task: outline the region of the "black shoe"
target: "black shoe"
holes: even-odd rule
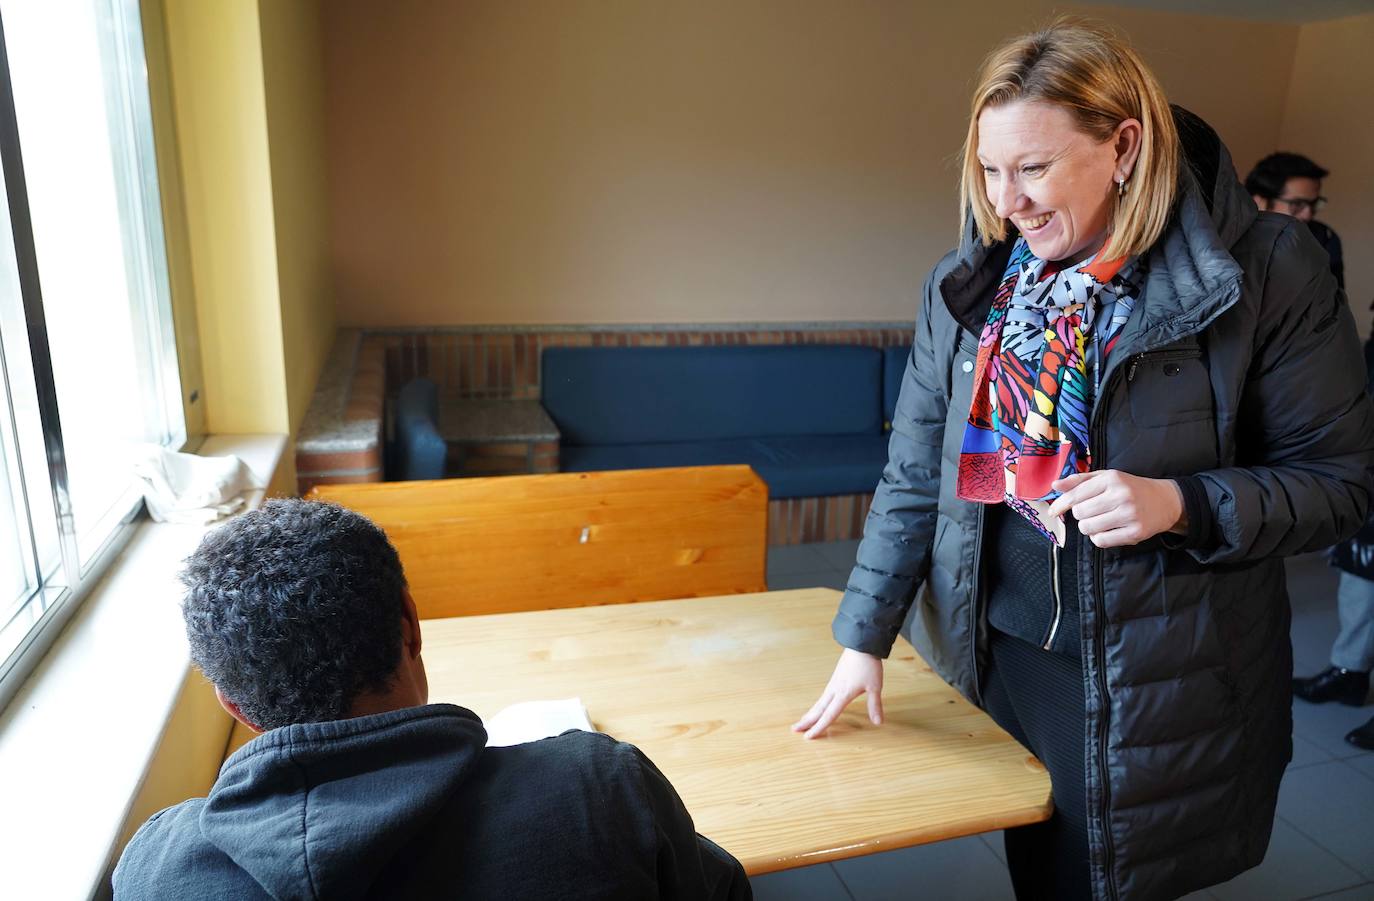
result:
[[[1293,694],[1300,699],[1313,703],[1324,703],[1333,700],[1348,706],[1362,706],[1368,694],[1371,675],[1367,672],[1358,672],[1332,666],[1312,677],[1293,679]]]
[[[1368,722],[1352,731],[1345,736],[1346,741],[1359,748],[1369,751],[1374,751],[1374,718],[1371,718]]]

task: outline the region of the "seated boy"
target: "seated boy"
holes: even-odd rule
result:
[[[476,714],[451,704],[429,704],[419,623],[398,556],[382,531],[360,515],[330,504],[278,499],[209,533],[186,565],[184,615],[193,658],[230,714],[261,735],[228,758],[207,798],[190,800],[154,815],[130,841],[113,875],[116,899],[256,898],[749,899],[749,884],[738,862],[700,835],[671,785],[640,751],[603,735],[579,732],[508,748],[485,748],[486,733]]]

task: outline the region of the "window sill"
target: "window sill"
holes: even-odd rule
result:
[[[200,678],[191,671],[179,609],[181,590],[175,574],[205,532],[205,527],[141,522],[126,546],[0,719],[0,798],[4,798],[4,814],[0,818],[0,898],[79,898],[102,894],[111,856],[124,837],[125,824],[184,690]],[[204,455],[238,454],[265,485],[269,484],[287,444],[283,435],[236,435],[208,437],[198,452]],[[224,715],[218,740],[221,751],[229,733],[230,720]],[[216,760],[187,762],[188,767],[219,767]],[[251,494],[248,506],[257,507],[265,492]]]

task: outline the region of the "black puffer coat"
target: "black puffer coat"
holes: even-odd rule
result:
[[[1369,580],[1374,580],[1374,510],[1371,510],[1371,516],[1354,536],[1347,541],[1335,546],[1331,551],[1331,561],[1338,568],[1353,575]],[[1374,333],[1366,341],[1364,347],[1364,355],[1367,377],[1367,390],[1374,396]]]
[[[1148,254],[1145,287],[1104,371],[1091,422],[1094,465],[1159,479],[1196,473],[1204,484],[1213,520],[1209,546],[1188,551],[1169,547],[1158,537],[1131,548],[1101,550],[1082,539],[1078,572],[1086,701],[1086,784],[1093,890],[1096,899],[1166,899],[1228,878],[1261,862],[1267,848],[1281,775],[1291,755],[1289,607],[1281,557],[1331,546],[1361,526],[1371,499],[1374,425],[1354,322],[1319,246],[1301,222],[1276,214],[1258,214],[1212,129],[1179,110],[1188,162],[1172,224]],[[900,629],[938,673],[975,702],[986,653],[986,621],[979,590],[984,508],[954,497],[955,475],[969,405],[975,345],[1011,246],[980,247],[969,237],[964,250],[942,259],[928,281],[894,420],[889,456],[833,631],[841,645],[886,657]]]

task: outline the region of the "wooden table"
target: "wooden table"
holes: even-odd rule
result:
[[[751,875],[1039,821],[1051,813],[1049,778],[1040,763],[932,672],[904,641],[885,665],[885,726],[870,725],[863,700],[854,702],[825,738],[808,742],[788,729],[820,694],[839,654],[829,629],[840,594],[830,588],[425,621],[423,653],[430,679],[431,700],[458,703],[486,718],[515,701],[581,696],[596,728],[641,747],[678,789],[699,830],[735,855]]]
[[[840,593],[818,588],[744,595],[430,620],[422,623],[431,701],[460,704],[487,718],[516,701],[580,696],[597,728],[640,747],[670,779],[693,816],[697,830],[733,853],[752,875],[1041,821],[1052,812],[1049,779],[1042,766],[994,723],[933,674],[908,645],[900,642],[885,667],[885,726],[870,725],[862,698],[851,705],[824,739],[807,741],[788,730],[820,693],[839,653],[828,631]],[[233,747],[251,736],[238,732]]]

